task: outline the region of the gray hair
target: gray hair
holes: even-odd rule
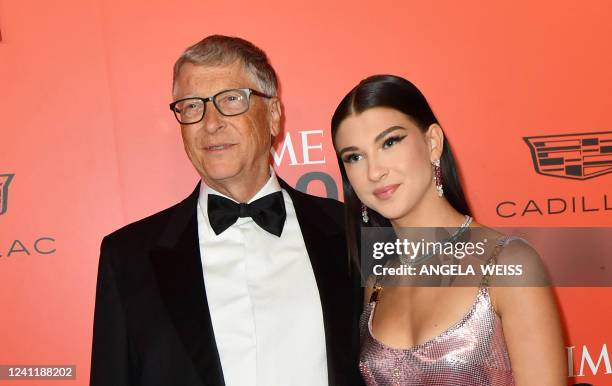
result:
[[[262,92],[270,96],[277,96],[278,83],[276,74],[269,61],[265,52],[251,43],[241,38],[219,35],[211,35],[186,49],[175,63],[173,73],[173,89],[179,75],[180,70],[183,64],[190,63],[197,65],[216,66],[222,66],[229,65],[238,60],[244,65],[247,71],[260,88]]]

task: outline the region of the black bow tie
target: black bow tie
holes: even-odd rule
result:
[[[216,235],[218,235],[234,224],[239,217],[251,217],[255,223],[268,232],[279,237],[281,235],[286,217],[284,199],[281,190],[256,200],[249,204],[243,203],[239,204],[231,200],[221,196],[213,194],[208,194],[208,215],[211,226]]]

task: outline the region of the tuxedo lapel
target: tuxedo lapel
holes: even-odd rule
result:
[[[151,260],[160,290],[161,297],[181,341],[204,385],[213,386],[221,386],[225,384],[217,348],[206,295],[200,254],[197,218],[197,203],[200,185],[199,183],[193,193],[174,208],[174,212],[159,240],[157,248],[151,251]]]
[[[337,222],[341,219],[333,218],[323,211],[312,207],[314,198],[292,188],[285,182],[279,178],[280,186],[287,191],[292,200],[317,284],[321,302],[324,322],[329,380],[330,385],[346,385],[344,378],[349,376],[336,369],[350,369],[350,352],[352,348],[351,335],[351,289],[349,273],[347,267],[345,242],[342,224]]]

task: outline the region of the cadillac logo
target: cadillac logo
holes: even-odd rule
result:
[[[530,149],[535,170],[538,174],[571,179],[584,180],[600,176],[612,172],[612,131],[602,132],[556,135],[523,137]]]
[[[15,174],[0,174],[0,215],[4,214],[8,208],[8,189],[11,182]]]

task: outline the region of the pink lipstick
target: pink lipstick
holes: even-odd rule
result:
[[[391,197],[400,185],[401,184],[393,184],[391,185],[387,185],[380,188],[375,189],[373,193],[378,198],[382,200],[385,200],[391,198]]]

